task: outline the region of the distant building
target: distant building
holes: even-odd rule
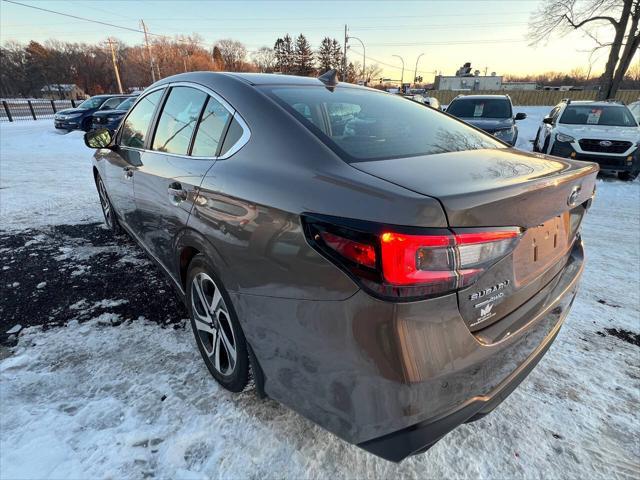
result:
[[[563,86],[545,86],[544,85],[543,90],[556,91],[579,91],[584,90],[584,87],[579,86],[565,85]]]
[[[472,91],[483,90],[500,90],[502,85],[502,76],[498,76],[493,72],[488,76],[481,76],[479,70],[472,71],[471,63],[467,62],[460,68],[456,71],[456,75],[452,76],[436,75],[434,82],[434,90]]]
[[[436,75],[434,82],[434,90],[474,91],[479,90],[502,90],[502,76],[495,75],[487,76],[473,75],[475,76],[452,76]]]
[[[524,81],[522,82],[502,82],[502,89],[505,90],[535,90],[539,88],[537,82],[528,82]]]
[[[43,86],[40,91],[43,98],[57,100],[79,100],[87,98],[86,93],[79,87],[75,84],[51,84]]]

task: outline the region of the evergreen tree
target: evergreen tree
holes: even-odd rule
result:
[[[288,33],[284,38],[278,38],[275,43],[274,48],[276,71],[287,74],[292,72],[294,57],[294,49],[292,40]]]
[[[349,83],[356,83],[358,79],[358,75],[357,70],[353,63],[350,62],[347,67],[347,69],[344,81],[345,81]]]
[[[304,35],[300,34],[296,40],[293,67],[293,71],[296,75],[305,76],[310,76],[315,70],[313,63],[313,52],[310,44]]]
[[[220,48],[216,45],[213,49],[213,54],[212,56],[214,64],[215,69],[221,71],[225,69],[225,63],[221,53]]]
[[[317,53],[317,57],[319,70],[319,73],[322,74],[331,69],[334,68],[334,52],[333,48],[332,39],[326,36],[322,41]]]
[[[341,44],[334,38],[331,43],[332,68],[335,68],[339,72],[341,81],[344,77],[343,72],[343,56]]]

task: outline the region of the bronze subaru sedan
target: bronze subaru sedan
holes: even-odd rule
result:
[[[593,198],[597,165],[520,151],[442,112],[387,93],[337,82],[332,71],[319,78],[250,74],[198,72],[168,77],[149,87],[130,110],[113,137],[106,129],[88,133],[84,140],[97,151],[92,166],[107,226],[128,232],[171,279],[188,308],[197,344],[210,373],[222,386],[234,392],[243,391],[252,375],[259,393],[276,399],[347,441],[393,462],[426,450],[457,425],[480,418],[496,407],[530,372],[554,340],[572,304],[583,267],[580,224]]]

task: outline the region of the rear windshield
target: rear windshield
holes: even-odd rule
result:
[[[601,106],[579,105],[568,105],[560,118],[559,122],[565,124],[593,125],[610,126],[621,126],[632,127],[638,125],[627,107],[621,105]]]
[[[339,87],[332,91],[323,87],[274,87],[266,90],[268,94],[292,113],[306,126],[348,161],[360,161],[395,158],[489,148],[505,148],[504,144],[487,135],[424,105],[387,93]]]
[[[455,100],[448,107],[447,112],[452,115],[462,118],[490,118],[495,119],[510,118],[512,115],[512,110],[510,102],[505,99],[482,99],[464,98]]]

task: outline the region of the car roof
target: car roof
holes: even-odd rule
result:
[[[568,103],[563,101],[566,105],[578,105],[601,106],[610,106],[625,107],[626,104],[613,101],[606,101],[584,100],[572,100]]]
[[[454,98],[454,100],[465,99],[478,99],[482,100],[495,99],[509,100],[510,98],[507,94],[501,95],[502,94],[486,95],[469,95],[463,94]]]
[[[177,82],[181,81],[198,83],[206,85],[214,83],[223,78],[229,79],[246,84],[254,86],[282,85],[295,86],[325,86],[317,77],[305,77],[290,75],[258,73],[222,72],[200,71],[196,72],[187,72],[165,78],[155,83],[158,85],[166,83]],[[339,82],[337,87],[343,87],[370,90],[370,88],[364,87],[343,82]]]

